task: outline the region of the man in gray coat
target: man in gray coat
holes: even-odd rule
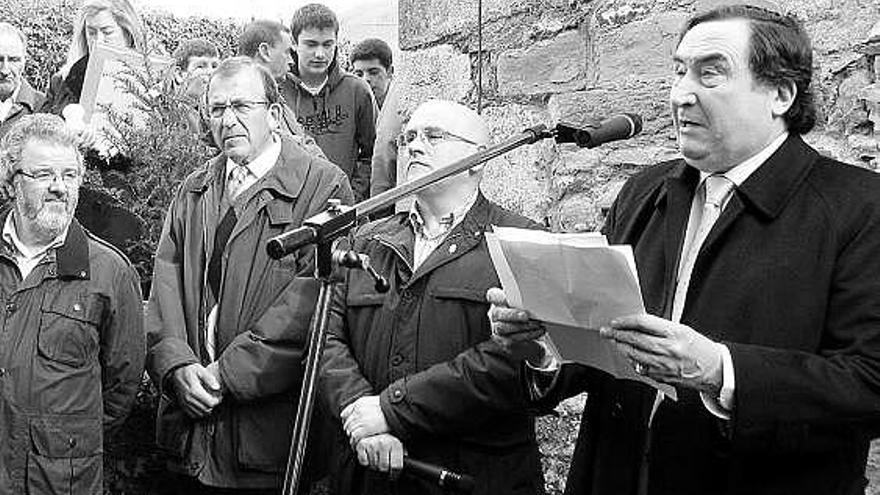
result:
[[[170,207],[156,254],[153,283],[147,314],[148,370],[162,393],[158,414],[158,443],[171,454],[171,469],[184,475],[178,484],[181,493],[227,493],[231,490],[251,489],[274,494],[282,482],[302,370],[301,359],[310,318],[316,302],[317,287],[312,275],[314,263],[308,248],[280,260],[269,259],[264,246],[269,238],[301,225],[302,220],[323,210],[331,197],[350,204],[352,196],[347,179],[336,166],[309,153],[277,131],[281,118],[277,85],[269,72],[245,56],[224,60],[208,82],[207,105],[212,133],[223,152],[187,177]]]

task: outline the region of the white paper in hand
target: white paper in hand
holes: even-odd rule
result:
[[[572,361],[600,369],[616,377],[635,380],[650,384],[671,398],[677,397],[674,388],[636,374],[632,366],[613,344],[599,336],[598,328],[609,325],[611,320],[621,316],[645,313],[632,248],[627,245],[609,245],[601,233],[559,234],[530,230],[495,226],[494,232],[486,234],[487,246],[503,288],[511,305],[528,310],[534,318],[545,323],[552,340],[564,361]]]

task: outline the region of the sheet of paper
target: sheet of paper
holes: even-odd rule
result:
[[[162,73],[172,66],[174,60],[162,57],[150,56],[146,62],[143,55],[133,50],[123,49],[97,42],[90,50],[89,62],[86,70],[80,102],[85,111],[85,121],[97,129],[103,129],[107,127],[105,108],[110,107],[117,111],[131,114],[134,119],[142,119],[136,98],[126,91],[126,84],[136,84],[132,71],[142,72],[146,70],[146,63],[150,65],[150,70]]]
[[[630,245],[608,245],[606,238],[598,233],[574,234],[556,234],[532,230],[496,227],[493,233],[485,234],[490,254],[510,304],[528,310],[535,319],[545,322],[549,335],[563,360],[576,362],[600,369],[620,379],[630,379],[650,384],[671,398],[676,399],[675,388],[636,374],[631,364],[611,343],[599,336],[598,329],[618,316],[645,313],[633,254]]]

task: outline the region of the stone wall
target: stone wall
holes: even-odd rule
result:
[[[484,188],[489,196],[505,206],[545,223],[555,230],[574,231],[594,229],[601,225],[600,207],[611,202],[622,180],[639,167],[678,155],[667,101],[673,53],[680,26],[692,13],[722,3],[715,0],[483,0],[482,107],[496,140],[501,140],[533,124],[562,122],[585,123],[627,111],[642,115],[645,129],[639,137],[589,150],[546,142],[516,150],[490,163]],[[880,0],[791,0],[774,4],[761,0],[764,5],[784,8],[803,19],[814,42],[816,95],[821,110],[820,125],[806,139],[828,155],[875,169],[880,152],[874,130],[880,108],[880,83],[876,82],[880,64],[880,32],[872,33],[872,26],[880,20]],[[404,92],[404,105],[410,110],[429,97],[453,99],[475,106],[477,99],[478,37],[476,0],[399,0],[401,59],[396,74]]]

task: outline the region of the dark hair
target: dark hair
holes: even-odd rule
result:
[[[179,44],[173,53],[173,57],[178,68],[182,70],[186,70],[190,60],[193,57],[219,57],[219,52],[215,45],[203,38],[198,38],[187,40]]]
[[[697,15],[688,20],[679,38],[679,44],[686,33],[695,26],[707,22],[734,19],[743,19],[748,21],[750,28],[749,51],[749,65],[755,80],[772,87],[795,85],[797,93],[794,101],[784,116],[789,133],[804,134],[812,130],[816,122],[816,109],[810,85],[812,77],[812,48],[810,39],[800,22],[792,15],[785,15],[762,8],[748,5],[730,5],[716,8]]]
[[[331,28],[338,34],[339,24],[336,15],[329,8],[322,4],[312,3],[299,8],[293,15],[291,22],[291,30],[293,41],[297,42],[299,34],[306,29],[312,28],[321,30]]]
[[[350,62],[354,62],[360,60],[368,60],[377,59],[386,70],[390,70],[393,62],[391,49],[387,43],[380,39],[374,38],[368,38],[357,44],[350,55]]]
[[[260,45],[263,43],[274,46],[281,41],[281,32],[289,32],[289,29],[280,22],[269,20],[257,20],[246,25],[239,39],[238,48],[238,55],[253,57],[257,55]]]
[[[249,57],[241,56],[237,56],[223,60],[211,75],[205,93],[205,99],[210,91],[210,87],[215,78],[230,78],[249,69],[256,71],[259,75],[262,81],[265,93],[266,101],[270,104],[274,104],[280,101],[279,91],[275,80],[270,72],[266,68]]]

